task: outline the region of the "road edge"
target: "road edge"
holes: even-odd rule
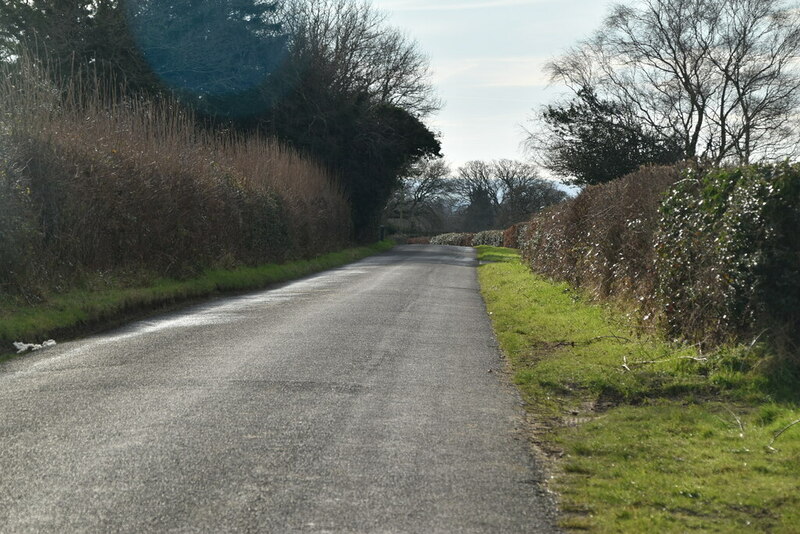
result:
[[[264,289],[359,261],[365,258],[387,252],[397,245],[392,241],[386,240],[374,244],[351,248],[303,260],[281,264],[267,264],[256,267],[209,271],[198,277],[180,281],[160,281],[149,286],[124,289],[113,289],[96,293],[97,300],[85,298],[86,294],[71,300],[68,294],[57,300],[16,309],[10,316],[24,317],[19,328],[9,327],[0,332],[0,362],[23,355],[14,353],[13,342],[40,343],[48,339],[66,341],[109,330],[153,315],[179,310],[210,299]]]

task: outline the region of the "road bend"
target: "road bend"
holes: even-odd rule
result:
[[[0,364],[0,532],[553,532],[554,508],[523,432],[519,399],[500,371],[503,367],[477,285],[474,250],[460,247],[402,246],[388,253],[266,291],[214,301]]]

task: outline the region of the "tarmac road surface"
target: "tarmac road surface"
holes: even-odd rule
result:
[[[473,249],[457,247],[405,246],[369,259],[267,291],[221,299],[0,364],[0,532],[552,532],[555,509],[524,437],[518,396],[507,382],[477,284]]]

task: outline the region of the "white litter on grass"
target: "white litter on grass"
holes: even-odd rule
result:
[[[17,354],[22,353],[28,351],[35,351],[48,348],[56,345],[56,341],[51,339],[39,344],[28,343],[18,342],[13,342],[13,346],[17,349]]]

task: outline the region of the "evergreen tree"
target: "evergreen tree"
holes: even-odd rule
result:
[[[493,229],[495,225],[495,206],[492,200],[492,194],[488,189],[478,188],[471,192],[468,205],[464,212],[464,230],[467,232],[478,232],[489,229]]]
[[[576,185],[589,185],[607,182],[636,170],[645,164],[668,164],[680,161],[683,157],[680,141],[648,130],[642,125],[620,104],[599,99],[591,89],[585,88],[578,91],[576,98],[565,105],[551,105],[546,107],[542,116],[546,129],[537,148],[543,150],[545,167],[560,175],[570,177],[566,182]]]
[[[86,83],[91,80],[96,80],[106,87],[112,86],[111,82],[124,84],[129,91],[155,90],[158,84],[136,46],[122,7],[124,0],[4,0],[0,4],[0,60],[11,61],[16,57],[25,54],[46,64],[50,73],[57,78],[63,79],[79,77]]]
[[[276,3],[263,3],[258,0],[129,0],[127,14],[138,46],[153,71],[170,91],[189,102],[200,112],[212,116],[236,116],[259,113],[266,104],[257,102],[261,96],[259,90],[281,66],[287,55],[287,38],[275,16]]]

